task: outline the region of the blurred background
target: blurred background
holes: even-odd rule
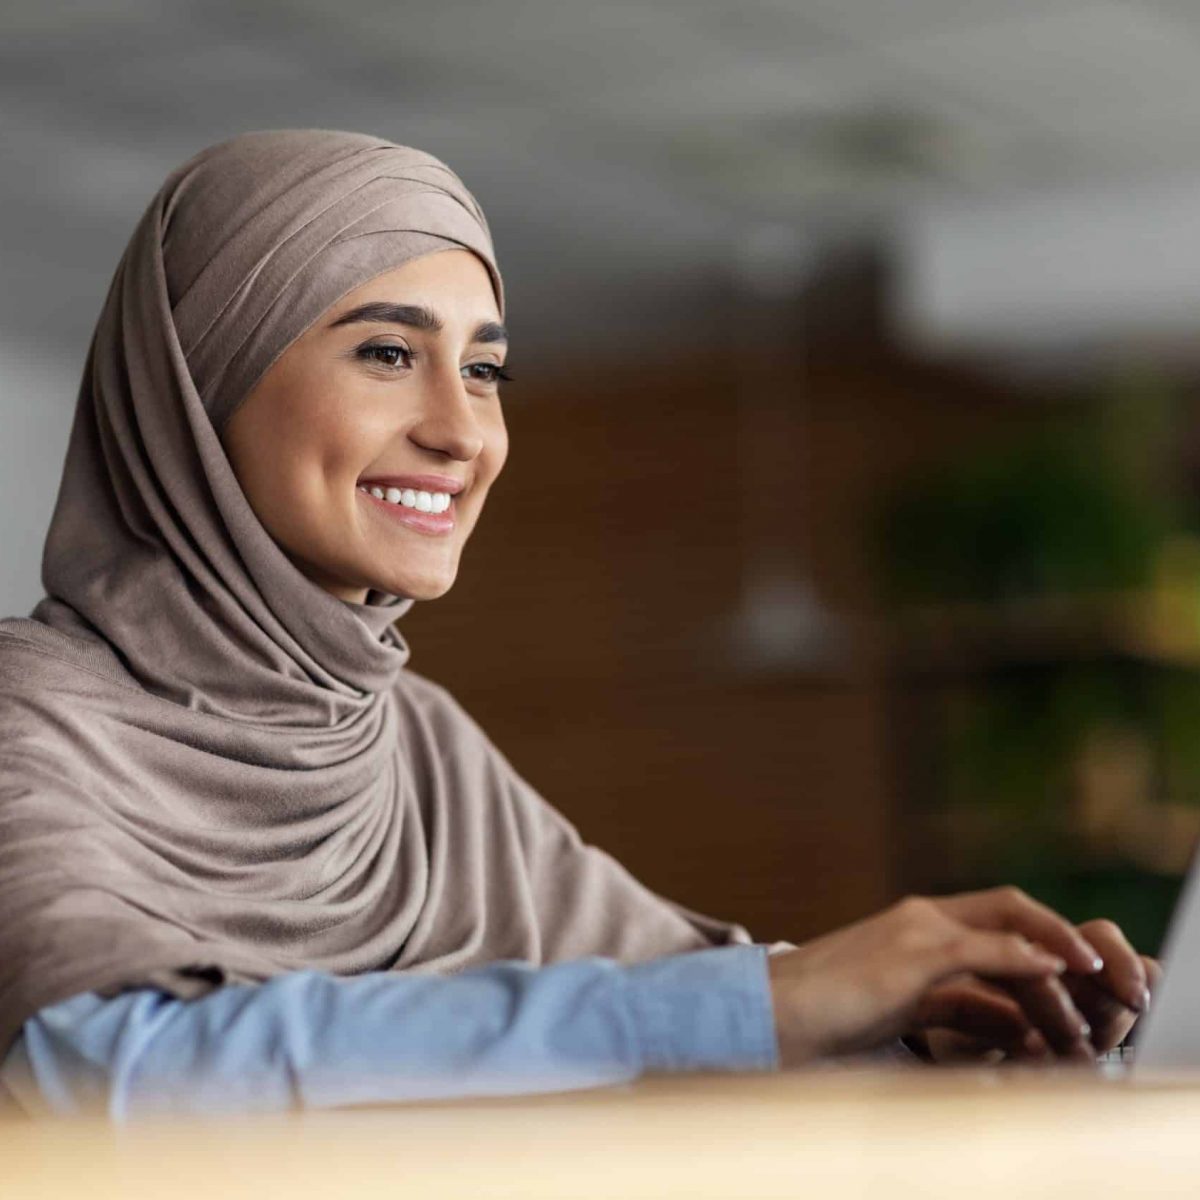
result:
[[[1156,949],[1200,825],[1200,7],[1185,0],[740,0],[605,0],[169,3],[5,0],[0,30],[0,611],[25,615],[40,596],[39,565],[88,339],[123,245],[165,173],[204,145],[247,129],[311,126],[365,130],[434,152],[460,173],[488,213],[508,291],[512,382],[505,393],[513,450],[451,594],[404,617],[414,670],[447,684],[542,795],[652,887],[693,907],[745,923],[759,939],[802,939],[910,892],[1016,882],[1078,920],[1111,914],[1146,951]]]

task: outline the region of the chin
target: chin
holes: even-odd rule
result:
[[[455,576],[438,579],[408,579],[373,583],[372,587],[395,595],[423,601],[436,599],[446,594],[454,584]]]

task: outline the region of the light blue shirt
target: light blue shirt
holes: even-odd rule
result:
[[[224,986],[199,999],[181,1000],[154,989],[132,990],[108,999],[90,991],[48,1007],[28,1019],[0,1069],[0,1084],[30,1116],[99,1112],[120,1123],[140,1115],[265,1111],[441,1098],[570,1090],[625,1083],[649,1071],[772,1070],[780,1067],[764,944],[713,947],[631,965],[596,956],[542,967],[511,959],[445,976],[383,972],[341,977],[309,969],[282,975],[261,984]]]

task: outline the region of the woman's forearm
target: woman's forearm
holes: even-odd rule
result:
[[[498,962],[450,976],[377,973],[342,978],[312,970],[285,974],[260,985],[225,986],[198,1000],[183,1001],[153,990],[128,991],[108,1000],[88,992],[36,1013],[0,1069],[0,1080],[26,1111],[36,1114],[100,1111],[117,1120],[150,1113],[262,1111],[448,1097],[579,1089],[628,1081],[647,1071],[773,1069],[778,1063],[764,946],[715,947],[625,967],[608,958],[588,958],[539,968],[517,961]]]

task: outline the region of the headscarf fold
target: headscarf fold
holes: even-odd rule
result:
[[[371,136],[323,129],[249,132],[203,150],[171,173],[146,208],[117,267],[88,351],[41,571],[45,595],[29,616],[0,622],[0,1054],[36,1009],[81,991],[154,986],[186,998],[231,981],[258,981],[292,969],[448,971],[505,957],[540,963],[598,953],[629,961],[750,937],[742,927],[703,916],[649,891],[541,798],[445,690],[408,668],[409,647],[394,625],[414,601],[373,590],[362,605],[340,600],[306,578],[268,534],[247,502],[220,442],[220,430],[271,364],[331,305],[360,284],[421,254],[466,247],[487,266],[502,317],[505,297],[484,213],[457,175],[430,154]]]

